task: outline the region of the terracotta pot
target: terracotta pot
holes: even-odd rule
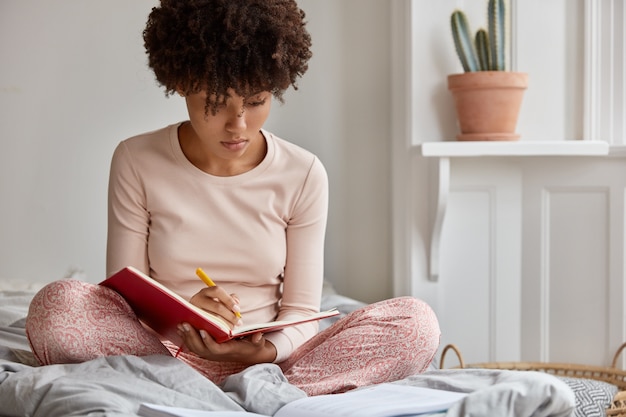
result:
[[[461,141],[509,141],[518,140],[520,136],[515,131],[524,92],[528,84],[528,77],[526,73],[500,71],[480,71],[448,75],[448,87],[454,98],[461,134],[457,135],[457,139]]]

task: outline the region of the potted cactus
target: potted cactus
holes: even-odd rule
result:
[[[528,83],[528,75],[524,73],[507,71],[505,59],[505,0],[488,0],[488,30],[480,28],[472,39],[470,32],[468,21],[463,11],[456,9],[451,16],[451,28],[456,51],[465,73],[448,75],[448,87],[454,98],[461,133],[457,136],[457,140],[518,140],[520,136],[515,131],[523,95]]]

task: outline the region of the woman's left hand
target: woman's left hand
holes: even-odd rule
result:
[[[242,363],[250,365],[260,363],[269,363],[273,362],[277,354],[276,349],[272,343],[266,340],[260,332],[245,337],[240,339],[235,339],[222,343],[218,343],[204,330],[197,330],[187,323],[182,323],[178,328],[178,333],[184,341],[186,347],[192,352],[203,358],[214,361],[225,362],[225,361]]]

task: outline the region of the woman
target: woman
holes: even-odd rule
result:
[[[186,101],[189,120],[125,140],[115,150],[110,169],[107,257],[107,276],[131,264],[200,307],[238,326],[241,321],[262,322],[302,317],[319,310],[323,277],[323,253],[328,201],[328,183],[323,164],[311,153],[263,130],[273,98],[281,100],[284,92],[307,70],[311,41],[305,27],[304,14],[293,0],[164,0],[151,12],[143,35],[150,66],[167,94],[180,94]],[[430,364],[439,344],[439,329],[435,315],[426,304],[409,296],[373,304],[357,311],[317,335],[317,323],[307,323],[279,331],[218,344],[205,332],[182,322],[178,330],[186,345],[178,357],[217,383],[253,364],[271,362],[279,364],[288,380],[311,395],[340,392],[359,386],[399,379],[423,370]],[[178,347],[161,340],[142,326],[123,299],[107,288],[68,279],[50,284],[32,300],[26,329],[33,351],[42,364],[77,362],[108,355],[176,354]],[[200,266],[216,280],[217,286],[208,288],[194,274]]]

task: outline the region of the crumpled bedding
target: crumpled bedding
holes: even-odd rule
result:
[[[452,391],[470,393],[462,401],[456,404],[447,411],[446,417],[489,416],[509,417],[530,416],[536,417],[543,416],[560,416],[564,417],[572,415],[575,405],[575,396],[573,392],[565,382],[551,375],[538,372],[525,372],[502,370],[472,369],[450,369],[446,370],[431,371],[418,375],[411,376],[395,383],[440,389]]]
[[[245,411],[245,407],[270,415],[286,402],[305,396],[303,392],[287,383],[277,366],[269,364],[251,368],[243,375],[232,376],[228,384],[230,391],[223,390],[188,366],[173,357],[155,355],[146,357],[124,356],[105,357],[78,364],[53,365],[34,368],[5,361],[0,361],[0,402],[3,416],[63,417],[82,416],[135,416],[141,402],[206,410]]]
[[[38,417],[109,416],[134,417],[141,402],[211,411],[247,411],[270,416],[286,403],[305,396],[304,392],[288,383],[277,365],[269,364],[256,365],[228,378],[220,388],[185,364],[172,357],[155,355],[146,357],[118,356],[96,359],[84,363],[33,367],[4,360],[0,361],[0,393],[1,415],[7,417],[29,416]],[[560,380],[547,374],[492,370],[442,370],[409,377],[395,383],[445,389],[471,393],[447,412],[446,417],[475,416],[523,417],[570,416],[576,402],[572,391]]]
[[[96,359],[84,363],[46,366],[33,366],[23,325],[29,299],[33,293],[0,292],[0,417],[62,417],[89,416],[136,417],[141,402],[211,411],[243,411],[271,416],[286,403],[304,397],[305,393],[287,382],[279,367],[272,364],[256,365],[228,378],[221,386],[217,386],[184,363],[172,357],[155,355],[146,357],[118,356]],[[472,369],[456,370],[437,370],[432,367],[430,371],[423,374],[411,376],[395,383],[471,393],[446,413],[446,417],[472,416],[527,417],[569,416],[576,406],[573,391],[558,378],[543,373]],[[342,305],[343,316],[362,304],[327,290],[325,298],[326,304]]]

